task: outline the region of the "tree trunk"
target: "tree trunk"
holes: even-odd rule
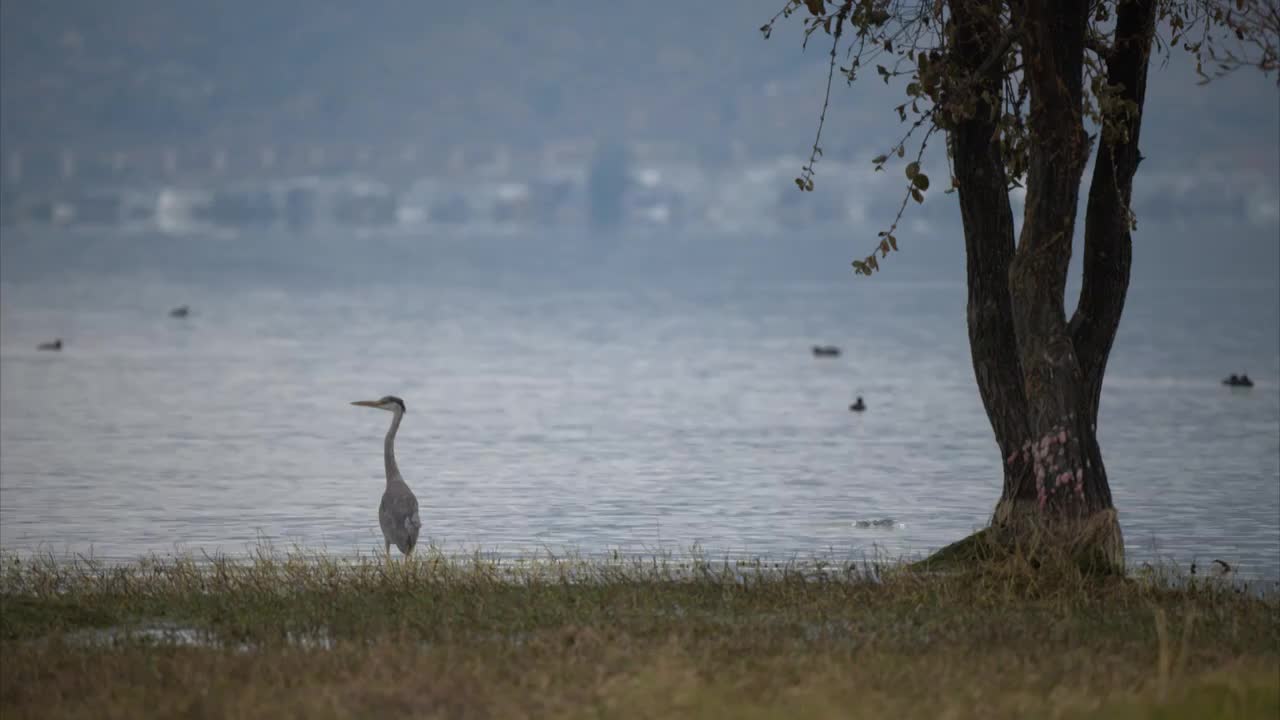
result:
[[[1008,179],[998,143],[998,111],[1002,95],[1003,55],[1009,44],[1001,42],[1002,28],[998,17],[990,14],[987,4],[976,0],[960,0],[953,3],[954,51],[962,64],[972,72],[977,103],[972,115],[949,122],[949,141],[958,183],[958,192],[966,244],[966,264],[968,295],[968,331],[972,360],[979,391],[1004,461],[1004,496],[1012,497],[1026,481],[1030,466],[1015,461],[1029,436],[1026,423],[1027,407],[1012,318],[1012,306],[1008,285],[1008,269],[1015,252],[1013,217],[1008,198]]]
[[[1070,322],[1065,318],[1064,297],[1081,181],[1090,146],[1083,124],[1083,67],[1089,7],[1087,0],[1029,0],[1018,6],[1012,31],[977,0],[952,2],[952,53],[969,73],[979,99],[971,115],[945,119],[957,177],[967,253],[969,337],[976,378],[1003,459],[1004,485],[992,525],[1016,538],[1049,531],[1058,543],[1084,543],[1114,568],[1123,567],[1123,543],[1097,438],[1097,417],[1103,375],[1127,294],[1131,248],[1129,199],[1139,156],[1137,146],[1155,12],[1154,0],[1129,0],[1118,4],[1115,45],[1107,55],[1107,81],[1128,105],[1123,122],[1111,123],[1103,130],[1086,212],[1084,276],[1079,304]],[[1034,143],[1030,153],[1024,221],[1016,250],[1005,165],[997,143],[1003,72],[1003,55],[1015,40],[1022,50],[1024,80],[1030,89],[1030,128]]]

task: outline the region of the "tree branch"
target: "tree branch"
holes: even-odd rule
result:
[[[987,4],[976,0],[957,0],[951,4],[954,33],[954,55],[959,66],[970,72],[976,103],[973,113],[948,120],[965,240],[968,295],[968,329],[973,366],[981,396],[1005,462],[1005,495],[1013,498],[1028,468],[1015,459],[1029,435],[1025,421],[1027,405],[1013,328],[1011,300],[1008,283],[1008,269],[1015,252],[1013,217],[1008,197],[1006,170],[999,143],[993,141],[999,130],[998,120],[1003,94],[1003,69],[996,59],[1002,58],[1012,42],[1012,33],[1006,33],[1002,42],[1000,19],[992,15]],[[997,46],[995,54],[988,49]]]
[[[1013,44],[1014,40],[1014,33],[1011,31],[1003,34],[998,43],[995,49],[987,58],[976,70],[974,74],[976,77],[985,78],[997,63],[1001,62],[1006,54]]]
[[[1110,58],[1113,49],[1105,43],[1103,39],[1097,35],[1091,33],[1086,40],[1085,47],[1096,54],[1097,56],[1105,61]]]
[[[1132,216],[1130,206],[1133,177],[1140,161],[1138,145],[1152,40],[1155,32],[1156,0],[1127,0],[1119,4],[1113,54],[1107,64],[1107,84],[1118,90],[1110,109],[1115,122],[1104,123],[1089,193],[1085,222],[1082,288],[1076,310],[1070,323],[1073,345],[1092,399],[1090,412],[1096,420],[1104,370],[1119,324],[1128,287],[1132,252]]]
[[[829,54],[829,65],[824,96],[824,100],[808,164],[803,167],[801,176],[794,179],[800,191],[812,191],[814,187],[813,177],[815,172],[814,167],[818,158],[822,153],[820,146],[822,134],[828,109],[833,79],[836,67],[836,62],[839,43],[850,4],[846,2],[835,16],[836,21],[832,38],[832,44]]]

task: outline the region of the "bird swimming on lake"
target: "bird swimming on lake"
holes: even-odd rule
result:
[[[838,347],[829,345],[825,346],[815,346],[812,347],[812,354],[816,357],[839,357],[842,351]]]
[[[866,410],[866,406],[861,396],[858,396],[855,403],[851,404],[849,408],[851,412],[862,412]]]
[[[37,350],[42,351],[61,351],[63,344],[62,340],[59,338],[51,342],[42,343],[38,345]]]
[[[1232,387],[1253,387],[1253,381],[1248,377],[1247,373],[1239,376],[1233,373],[1229,377],[1223,380],[1223,384]]]
[[[186,304],[173,309],[169,313],[170,316],[176,318],[187,318],[190,313],[189,307]]]
[[[392,412],[393,418],[384,442],[384,462],[386,478],[386,486],[379,508],[379,522],[384,537],[386,558],[390,560],[390,548],[393,544],[408,558],[417,543],[421,524],[417,498],[404,481],[398,469],[394,455],[394,439],[406,410],[403,400],[394,396],[386,396],[376,401],[354,401],[353,405],[376,408]]]

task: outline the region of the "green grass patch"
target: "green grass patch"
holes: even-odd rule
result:
[[[535,717],[731,717],[756,718],[913,717],[1275,718],[1280,698],[1280,602],[1275,594],[1154,573],[1140,578],[1096,577],[1070,572],[1032,572],[1014,561],[954,574],[919,573],[905,567],[634,558],[493,560],[482,556],[452,559],[430,550],[408,563],[265,551],[250,560],[155,559],[119,566],[0,557],[0,716],[6,717]]]

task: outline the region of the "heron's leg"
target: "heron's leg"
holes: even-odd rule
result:
[[[389,565],[391,561],[390,548],[390,542],[386,542],[384,551],[385,555],[385,562]]]

